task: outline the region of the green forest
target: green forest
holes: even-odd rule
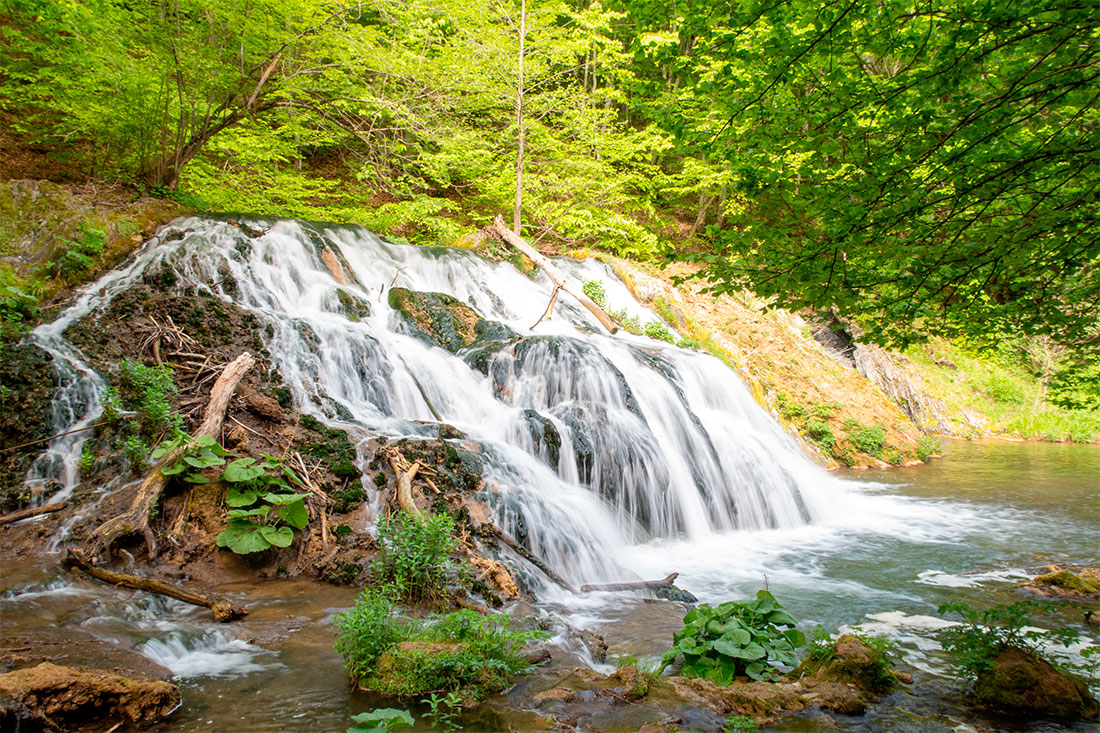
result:
[[[1100,449],[1100,5],[1094,0],[434,0],[0,0],[0,608],[12,624],[0,636],[0,728],[118,730],[176,721],[171,729],[345,730],[637,730],[994,729],[1005,720],[1067,727],[1098,716],[1096,460]]]

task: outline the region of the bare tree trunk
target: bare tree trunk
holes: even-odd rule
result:
[[[526,0],[522,0],[521,7],[520,41],[519,46],[519,75],[516,107],[518,135],[518,146],[515,201],[513,216],[513,231],[516,236],[520,236],[521,230],[522,194],[525,147],[525,132],[523,114],[525,38],[526,32]]]

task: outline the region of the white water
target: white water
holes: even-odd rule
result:
[[[629,334],[607,335],[589,313],[562,298],[553,317],[532,330],[553,290],[544,275],[533,281],[508,264],[495,264],[461,250],[390,245],[357,227],[327,227],[283,220],[262,227],[258,237],[226,222],[187,218],[161,231],[129,266],[104,276],[55,322],[36,329],[34,339],[56,357],[63,383],[54,408],[58,430],[83,427],[97,419],[104,383],[61,336],[66,327],[160,267],[171,267],[178,276],[177,289],[194,288],[247,308],[270,326],[264,340],[297,405],[326,422],[358,429],[352,434],[397,437],[431,434],[432,409],[477,442],[486,467],[486,498],[500,525],[573,582],[582,584],[679,571],[702,589],[728,575],[730,560],[793,541],[813,543],[852,528],[906,534],[965,520],[957,510],[864,492],[814,466],[753,398],[734,373],[713,357]],[[450,294],[472,306],[483,318],[505,324],[523,338],[492,354],[485,375],[463,359],[408,335],[384,296],[394,279],[399,287]],[[54,499],[68,495],[79,478],[76,468],[83,433],[57,439],[31,473],[61,485]],[[567,262],[566,267],[578,280],[602,280],[612,305],[644,312],[603,264]],[[341,312],[340,289],[371,304],[371,316],[355,322]],[[341,257],[355,284],[341,286],[319,257],[323,247]],[[552,462],[541,433],[530,426],[546,420],[561,437],[560,457]],[[555,593],[533,568],[525,568],[530,580],[546,594]]]

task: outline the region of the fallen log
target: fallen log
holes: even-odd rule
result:
[[[518,542],[506,534],[493,524],[487,524],[497,538],[538,569],[559,586],[571,592],[576,592],[574,587]]]
[[[3,525],[20,521],[32,517],[59,511],[67,505],[66,501],[61,501],[17,511],[0,516],[0,525]]]
[[[580,592],[609,591],[652,590],[660,588],[670,588],[674,587],[674,581],[678,576],[678,572],[673,572],[664,578],[659,580],[616,583],[604,584],[591,584],[581,585]]]
[[[156,462],[146,477],[135,489],[129,509],[121,514],[105,522],[93,533],[91,541],[97,558],[108,554],[117,539],[127,535],[140,534],[144,537],[150,558],[156,554],[156,541],[149,524],[151,510],[167,483],[168,478],[160,470],[175,463],[186,451],[187,447],[180,447],[166,455]],[[217,437],[220,433],[228,403],[240,381],[256,361],[248,352],[240,355],[224,369],[213,386],[203,421],[192,437],[207,436]]]
[[[210,609],[218,622],[226,622],[241,618],[249,613],[247,607],[238,605],[220,596],[190,591],[160,579],[113,571],[97,566],[76,550],[69,550],[61,563],[67,570],[78,569],[91,577],[114,585],[164,595],[194,605]]]
[[[497,236],[510,244],[526,256],[540,268],[546,274],[556,287],[570,294],[597,318],[597,319],[612,335],[618,331],[618,325],[598,305],[582,292],[574,291],[562,275],[547,257],[541,254],[507,227],[502,216],[498,214],[494,221],[494,230]]]

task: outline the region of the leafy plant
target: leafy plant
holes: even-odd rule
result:
[[[227,465],[221,476],[221,480],[235,485],[226,493],[225,502],[229,508],[229,525],[217,537],[218,547],[226,547],[239,554],[263,551],[272,547],[287,547],[293,542],[294,530],[304,529],[310,519],[304,502],[308,493],[294,493],[287,480],[301,484],[297,476],[279,459],[266,456],[259,463],[253,458],[240,458]]]
[[[397,728],[413,727],[415,720],[409,711],[392,708],[383,708],[355,715],[351,718],[357,725],[347,729],[347,733],[386,733]]]
[[[165,429],[182,429],[182,419],[172,408],[177,392],[173,368],[166,363],[149,366],[137,361],[123,360],[120,365],[119,386],[117,390],[109,390],[105,400],[105,412],[108,420],[123,410],[136,411],[138,418],[133,427],[143,434],[152,437]]]
[[[606,308],[606,293],[603,284],[597,280],[587,280],[582,285],[582,292],[601,308]]]
[[[797,662],[793,651],[805,643],[805,636],[794,627],[796,622],[767,590],[760,590],[753,601],[723,603],[716,607],[701,604],[684,616],[684,627],[674,634],[672,647],[662,656],[662,669],[681,655],[685,659],[680,673],[690,677],[699,677],[723,685],[729,685],[737,675],[746,675],[757,680],[776,680],[781,678],[768,663],[773,661],[792,666]]]
[[[871,427],[861,428],[857,430],[850,435],[850,440],[853,446],[859,451],[877,458],[881,458],[886,444],[886,437],[884,428],[876,425]]]
[[[394,594],[392,586],[385,586],[381,590],[367,588],[357,597],[354,607],[348,612],[334,617],[339,631],[334,647],[345,660],[345,666],[355,679],[369,673],[378,657],[401,639],[408,636],[408,630],[395,619]]]
[[[142,471],[147,467],[149,452],[149,445],[138,435],[130,435],[122,443],[125,454],[134,471]],[[82,455],[82,464],[85,457]]]
[[[232,456],[211,436],[199,436],[194,438],[180,431],[176,437],[153,452],[153,458],[160,458],[179,448],[185,449],[175,463],[160,470],[164,475],[179,478],[189,483],[200,484],[210,483],[210,478],[202,473],[208,469],[225,466],[217,478],[224,483],[232,484],[225,497],[229,519],[227,526],[217,537],[217,545],[241,554],[264,551],[272,547],[287,547],[293,542],[294,530],[304,529],[308,523],[309,517],[304,501],[308,493],[294,493],[291,483],[302,484],[301,479],[281,460],[267,455],[260,461],[250,457],[236,459],[226,466],[226,459]]]
[[[94,467],[95,463],[95,455],[89,443],[86,441],[82,447],[79,463],[80,472],[82,476],[88,475]]]
[[[70,241],[67,249],[58,259],[55,265],[55,271],[57,275],[64,279],[70,280],[82,274],[92,266],[94,259],[104,252],[106,245],[105,233],[97,229],[88,228],[83,231],[79,240]]]
[[[461,729],[457,721],[462,709],[462,697],[459,693],[451,691],[444,696],[433,694],[421,702],[429,705],[429,711],[426,715],[433,728],[448,732]]]
[[[666,325],[659,321],[651,321],[645,325],[643,331],[645,335],[651,338],[669,343],[673,343],[675,339]]]
[[[939,614],[955,613],[963,618],[963,623],[945,629],[940,632],[944,648],[952,655],[955,673],[961,678],[975,678],[992,668],[997,657],[1007,648],[1016,648],[1043,658],[1045,648],[1052,644],[1068,645],[1080,639],[1077,632],[1067,628],[1045,631],[1033,627],[1032,613],[1047,606],[1035,601],[1021,601],[1008,605],[1000,605],[979,611],[965,603],[954,602],[941,605],[938,610]]]
[[[829,425],[820,419],[809,420],[805,430],[807,434],[827,454],[832,455],[836,445],[836,439]]]
[[[934,455],[938,454],[942,447],[940,441],[935,437],[928,435],[924,435],[919,439],[917,450],[917,456],[921,461],[926,461]]]
[[[392,583],[396,588],[400,597],[408,602],[438,604],[446,595],[447,584],[453,580],[463,584],[465,580],[459,567],[451,557],[459,545],[454,535],[454,521],[446,514],[425,515],[419,519],[404,512],[398,512],[382,520],[378,527],[380,550],[378,559],[372,566],[375,575],[381,582]]]
[[[731,716],[726,719],[723,733],[735,733],[741,731],[755,731],[759,729],[759,725],[754,718],[747,716]]]

